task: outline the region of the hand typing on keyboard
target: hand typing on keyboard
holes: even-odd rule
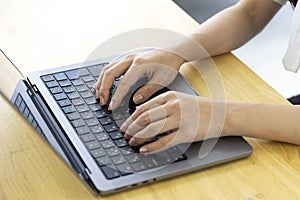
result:
[[[179,56],[170,52],[162,50],[154,50],[136,54],[131,54],[127,56],[123,59],[112,63],[104,67],[101,72],[98,80],[94,86],[96,93],[96,98],[100,99],[100,104],[103,105],[107,104],[109,99],[110,89],[113,84],[114,80],[119,76],[124,75],[120,82],[116,91],[110,102],[109,109],[113,110],[118,107],[122,100],[129,90],[142,75],[147,76],[149,82],[137,91],[134,96],[134,102],[138,104],[143,102],[151,96],[157,91],[168,85],[173,81],[177,74],[181,64],[185,61]]]
[[[215,108],[222,107],[222,103],[218,104],[217,102],[212,103],[209,99],[172,91],[170,91],[156,97],[141,105],[136,110],[126,121],[120,129],[125,132],[124,139],[130,139],[129,145],[134,146],[140,145],[154,136],[159,135],[167,131],[171,130],[171,133],[151,143],[145,145],[140,148],[140,153],[151,153],[164,150],[181,143],[189,143],[196,141],[203,140],[208,132],[212,114],[212,104]],[[216,130],[209,129],[214,133],[218,134],[218,131],[214,132]],[[210,138],[214,136],[213,134],[210,134]],[[220,135],[215,135],[217,137]]]

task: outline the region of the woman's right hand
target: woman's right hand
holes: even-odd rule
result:
[[[108,109],[113,110],[118,107],[122,100],[129,90],[131,86],[133,86],[140,77],[144,75],[148,78],[149,82],[139,89],[134,95],[133,99],[136,104],[140,104],[146,100],[157,91],[171,83],[175,79],[180,67],[185,61],[183,58],[169,51],[160,49],[134,54],[130,54],[123,59],[109,64],[103,68],[99,76],[98,80],[94,86],[96,93],[96,98],[100,100],[100,105],[106,105],[110,96],[110,89],[115,79],[123,75],[113,96]]]

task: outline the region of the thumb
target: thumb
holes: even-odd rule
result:
[[[135,94],[133,98],[134,103],[136,104],[140,104],[147,100],[148,99],[154,94],[158,91],[164,87],[160,85],[155,83],[148,83],[135,92]]]

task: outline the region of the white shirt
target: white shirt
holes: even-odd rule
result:
[[[296,73],[298,70],[300,66],[300,2],[298,2],[294,12],[290,37],[289,44],[288,48],[283,59],[283,64],[286,70],[288,70]]]
[[[294,11],[294,15],[293,18],[291,31],[288,49],[287,50],[284,56],[283,61],[284,68],[289,71],[295,72],[296,73],[300,67],[300,2],[298,2]],[[284,5],[287,1],[288,0],[272,0],[282,5]]]

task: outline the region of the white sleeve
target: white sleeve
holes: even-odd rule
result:
[[[285,69],[293,72],[297,72],[300,67],[300,47],[299,49],[300,43],[300,4],[298,3],[294,11],[293,21],[292,24],[290,38],[288,48],[285,55],[283,59],[283,62]]]
[[[288,1],[286,0],[272,0],[275,2],[281,5],[283,5]]]

